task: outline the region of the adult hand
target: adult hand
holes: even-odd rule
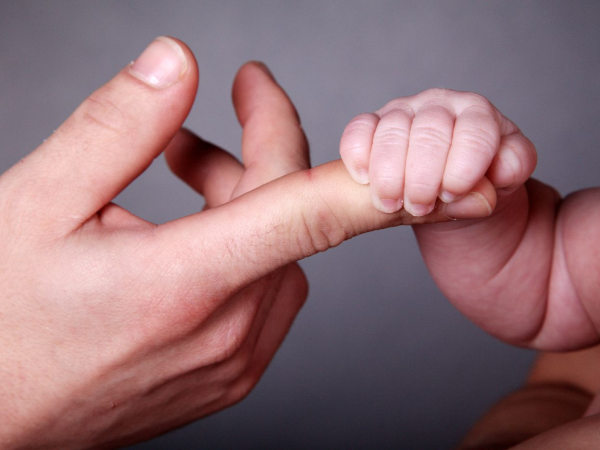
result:
[[[291,102],[259,63],[244,66],[234,82],[234,104],[244,131],[242,166],[224,152],[186,132],[178,132],[193,103],[199,77],[195,61],[188,48],[173,39],[159,38],[132,64],[88,98],[44,144],[0,177],[0,369],[0,446],[4,448],[66,448],[118,446],[146,439],[237,402],[254,386],[283,339],[306,296],[306,281],[295,261],[338,244],[362,232],[407,222],[446,219],[441,206],[430,217],[413,219],[403,212],[391,215],[378,212],[371,206],[368,188],[354,184],[339,161],[307,171],[308,159],[306,142]],[[168,146],[168,162],[178,174],[206,197],[208,210],[158,226],[147,222],[110,201],[143,171]]]

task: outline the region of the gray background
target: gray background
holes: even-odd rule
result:
[[[389,100],[434,86],[474,91],[485,95],[535,142],[541,158],[535,175],[565,193],[597,184],[600,101],[600,2],[515,1],[491,2],[443,1],[433,2],[353,1],[308,2],[198,1],[12,2],[0,1],[0,172],[5,170],[42,142],[92,90],[137,56],[155,35],[175,35],[189,44],[199,60],[202,81],[197,101],[186,126],[239,155],[240,132],[230,105],[230,85],[237,68],[248,59],[265,60],[297,106],[312,147],[314,165],[338,158],[338,141],[346,121],[358,113],[377,109]],[[410,228],[373,232],[302,262],[311,284],[309,300],[276,358],[255,391],[239,405],[153,441],[141,444],[135,449],[234,448],[402,448],[436,449],[452,447],[488,405],[521,383],[534,356],[530,351],[511,348],[487,336],[456,312],[436,289],[421,261]],[[199,210],[202,201],[169,173],[161,158],[119,198],[117,202],[150,221],[162,222]]]

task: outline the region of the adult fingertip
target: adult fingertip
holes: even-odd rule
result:
[[[161,89],[172,85],[180,81],[188,71],[190,66],[185,52],[180,42],[172,38],[161,36],[153,40],[133,63],[129,67],[129,73],[136,78],[148,85],[155,88]]]
[[[246,66],[252,66],[257,68],[261,70],[264,74],[268,76],[275,82],[275,78],[273,74],[265,63],[261,61],[255,60],[251,60],[247,62],[242,67],[242,68]]]

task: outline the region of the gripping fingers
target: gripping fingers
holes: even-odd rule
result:
[[[440,104],[435,104],[430,106],[425,106],[418,111],[412,125],[406,165],[406,176],[404,197],[405,201],[405,209],[410,213],[416,216],[424,216],[433,210],[441,185],[448,154],[452,140],[455,117],[453,110]]]
[[[374,114],[361,114],[350,121],[343,132],[340,144],[340,155],[349,173],[354,180],[361,184],[369,184],[369,163],[373,141],[373,136],[380,118]]]
[[[485,174],[489,167],[499,146],[500,138],[500,127],[495,118],[493,107],[485,108],[478,105],[473,107],[466,108],[457,118],[453,137],[443,178],[440,197],[444,202],[449,203],[468,193]]]
[[[499,150],[492,162],[487,174],[488,177],[495,187],[502,190],[502,194],[506,194],[511,192],[526,181],[532,174],[537,162],[537,155],[535,147],[529,139],[520,132],[501,137]]]
[[[413,117],[408,111],[400,109],[393,109],[381,117],[374,135],[371,153],[369,174],[371,185],[371,191],[373,203],[378,210],[389,213],[397,211],[403,207],[404,177],[411,125]]]

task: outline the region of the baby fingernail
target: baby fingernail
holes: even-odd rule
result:
[[[373,196],[373,202],[375,207],[379,210],[386,213],[393,213],[398,211],[402,208],[403,204],[403,200],[385,199],[380,199],[376,196]]]
[[[457,199],[457,196],[447,191],[442,191],[439,197],[444,203],[451,203]]]
[[[417,204],[412,204],[407,200],[405,203],[405,208],[407,212],[414,216],[420,217],[429,214],[434,209],[435,203],[427,205]]]
[[[358,169],[354,171],[354,179],[359,183],[365,185],[365,184],[369,184],[369,179],[368,172],[364,169]]]
[[[444,211],[447,216],[452,219],[466,219],[479,218],[488,216],[492,213],[492,209],[489,203],[485,197],[479,193],[473,192],[452,203],[447,204]]]
[[[173,84],[179,81],[188,68],[187,60],[181,47],[175,40],[165,37],[158,37],[153,41],[131,65],[129,68],[130,73],[138,79],[155,88],[163,88]]]

